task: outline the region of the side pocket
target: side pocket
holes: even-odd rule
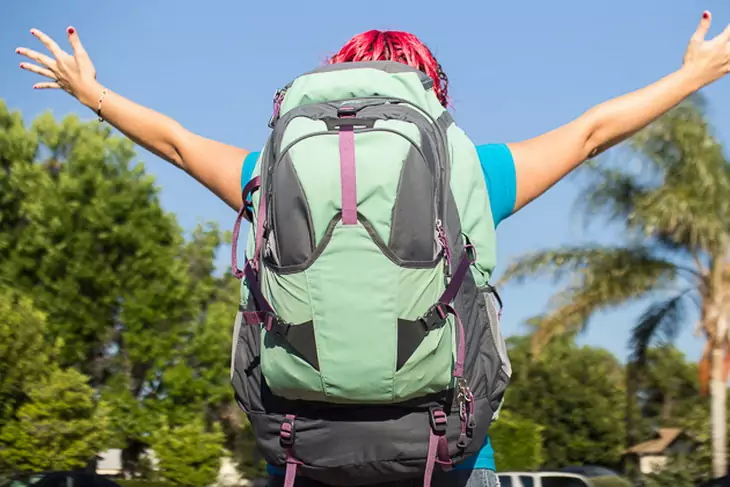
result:
[[[242,309],[239,309],[236,315],[232,337],[232,346],[230,362],[230,379],[232,380],[234,376],[235,368],[235,359],[239,341],[240,339],[240,329],[242,324],[243,318],[243,313]]]
[[[489,385],[488,395],[493,411],[498,411],[505,392],[509,384],[512,372],[511,363],[509,359],[506,343],[501,332],[500,321],[500,317],[502,305],[501,299],[493,286],[489,285],[479,289],[484,307],[485,314],[487,321],[485,328],[485,332],[490,335],[491,340],[485,340],[485,345],[491,349],[484,351],[489,355],[493,355],[499,365]]]

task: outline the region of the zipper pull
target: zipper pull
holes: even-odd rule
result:
[[[276,122],[278,120],[281,107],[286,91],[285,89],[277,89],[274,95],[273,100],[273,112],[271,117],[268,123],[269,128],[273,129]]]
[[[437,241],[444,256],[446,260],[446,272],[447,276],[451,276],[451,252],[448,240],[442,221],[439,218],[436,222],[436,235]]]

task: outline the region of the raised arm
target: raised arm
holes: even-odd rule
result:
[[[539,196],[584,161],[623,141],[668,111],[694,92],[722,77],[730,71],[730,26],[713,40],[705,40],[711,21],[710,12],[705,12],[685,54],[683,66],[677,71],[646,87],[595,106],[570,123],[535,138],[509,145],[514,158],[517,184],[515,212]]]
[[[35,29],[30,32],[45,45],[53,58],[27,48],[19,48],[15,51],[39,64],[21,62],[21,68],[44,76],[52,80],[35,84],[36,89],[62,89],[78,99],[80,103],[97,113],[100,97],[104,94],[101,104],[101,116],[137,144],[185,171],[233,208],[238,209],[241,205],[240,174],[243,161],[248,152],[244,150],[191,133],[174,120],[164,115],[135,103],[113,91],[108,90],[96,81],[96,71],[74,28],[69,27],[67,31],[70,43],[73,49],[73,56],[67,53],[50,37]]]

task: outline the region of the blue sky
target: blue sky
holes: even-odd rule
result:
[[[99,80],[117,92],[175,118],[192,131],[250,149],[258,149],[265,140],[273,90],[322,61],[355,33],[374,28],[412,31],[429,44],[450,77],[455,119],[478,143],[515,141],[538,135],[570,120],[596,103],[643,86],[679,68],[687,42],[705,8],[714,12],[713,36],[730,22],[730,3],[717,1],[615,0],[609,2],[517,0],[506,2],[429,2],[405,0],[385,4],[326,0],[269,2],[166,0],[123,2],[36,0],[5,0],[0,7],[0,96],[28,120],[49,109],[58,117],[73,112],[88,120],[94,115],[61,92],[31,90],[37,76],[21,71],[14,50],[18,45],[39,46],[27,31],[35,26],[65,44],[65,27],[74,24],[97,67]],[[567,179],[530,206],[502,224],[499,229],[499,270],[517,255],[540,248],[589,241],[612,242],[618,235],[597,225],[589,236],[572,215],[578,185],[575,179]],[[203,221],[217,221],[225,228],[232,226],[235,214],[183,173],[141,149],[138,156],[159,182],[164,206],[175,213],[186,230]],[[534,281],[527,285],[511,285],[502,291],[506,306],[503,326],[506,334],[521,333],[524,319],[542,311],[554,287],[549,281]],[[597,317],[580,342],[603,346],[624,358],[629,331],[641,306],[636,305]],[[710,115],[722,140],[730,141],[730,113],[721,110],[730,98],[730,78],[704,90],[714,108]],[[678,343],[693,360],[700,354],[700,342],[692,337],[690,324]],[[221,264],[227,264],[227,254],[221,255]]]

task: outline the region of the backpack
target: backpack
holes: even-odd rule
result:
[[[429,76],[398,62],[378,61],[326,65],[301,76],[275,94],[270,136],[258,159],[252,180],[243,188],[243,204],[234,227],[232,257],[234,275],[242,279],[240,307],[234,328],[230,376],[237,401],[249,419],[258,447],[268,463],[286,469],[285,486],[291,487],[297,474],[331,485],[366,485],[423,476],[428,487],[437,464],[445,471],[480,450],[509,383],[511,368],[499,327],[500,299],[488,281],[495,261],[494,227],[476,148],[436,98]],[[238,267],[236,246],[243,218],[251,222],[244,269]]]

